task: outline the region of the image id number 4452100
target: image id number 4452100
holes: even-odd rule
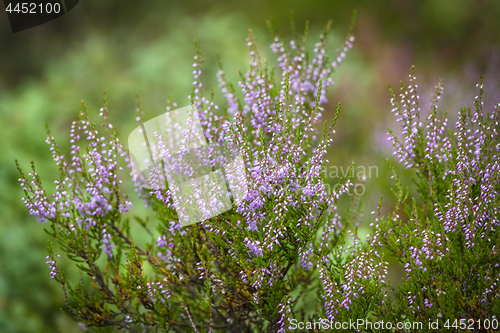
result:
[[[36,14],[40,14],[44,13],[48,14],[55,13],[61,13],[61,4],[57,2],[53,3],[48,2],[46,3],[36,3],[9,3],[6,8],[6,12],[11,13]]]

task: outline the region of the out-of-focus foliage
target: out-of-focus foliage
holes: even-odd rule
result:
[[[499,87],[494,80],[500,69],[499,61],[500,2],[496,1],[348,1],[174,1],[151,1],[145,3],[114,1],[83,1],[70,13],[48,24],[12,35],[5,14],[0,15],[0,202],[0,265],[0,332],[65,332],[78,330],[58,309],[64,304],[57,285],[50,280],[44,260],[47,236],[21,206],[14,157],[27,167],[30,159],[36,159],[42,179],[52,179],[56,171],[49,162],[51,157],[44,142],[44,123],[50,123],[55,137],[68,137],[66,129],[80,108],[79,100],[84,98],[91,112],[97,113],[103,89],[108,91],[111,119],[125,136],[134,127],[135,91],[142,94],[147,117],[163,113],[168,94],[180,105],[188,104],[192,56],[196,53],[191,40],[198,39],[207,62],[204,67],[207,87],[214,86],[217,67],[215,52],[221,52],[229,79],[237,78],[236,70],[247,67],[244,41],[246,29],[252,26],[262,53],[267,48],[266,19],[274,17],[281,31],[289,31],[289,11],[294,12],[299,31],[307,20],[311,20],[311,34],[321,28],[327,20],[334,18],[333,38],[342,38],[353,8],[358,9],[357,44],[336,75],[336,83],[325,113],[327,119],[333,118],[333,106],[342,101],[344,111],[337,124],[336,147],[329,158],[332,165],[348,167],[353,159],[358,164],[379,166],[378,178],[368,179],[365,201],[370,210],[380,193],[387,195],[390,182],[380,152],[388,152],[384,133],[390,117],[386,83],[395,84],[412,64],[417,65],[424,82],[431,82],[429,90],[422,82],[421,96],[429,96],[435,79],[441,75],[447,92],[442,101],[442,108],[461,107],[472,99],[462,95],[462,82],[456,78],[465,76],[472,84],[481,74],[485,75],[485,95],[497,101],[499,97],[489,92]]]

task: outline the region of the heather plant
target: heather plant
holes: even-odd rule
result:
[[[438,103],[443,91],[442,83],[438,84],[433,95],[430,109],[426,114],[422,114],[419,103],[418,87],[412,68],[408,87],[402,82],[401,93],[397,99],[391,88],[393,112],[402,128],[401,138],[389,131],[389,136],[394,148],[394,153],[404,167],[415,171],[415,183],[420,197],[408,199],[408,192],[403,189],[400,178],[395,172],[397,201],[392,213],[382,217],[379,207],[374,224],[374,234],[369,240],[376,250],[394,256],[404,268],[405,274],[391,302],[386,302],[376,311],[379,317],[392,322],[402,321],[423,323],[423,331],[470,331],[493,332],[498,330],[500,268],[499,252],[500,236],[498,228],[500,213],[500,167],[498,159],[500,146],[498,135],[500,116],[500,103],[490,113],[483,110],[483,93],[482,78],[477,86],[479,90],[472,107],[461,108],[454,130],[447,127],[447,114],[438,117]],[[432,328],[429,322],[438,322]]]
[[[381,297],[380,284],[385,273],[384,264],[375,261],[373,251],[362,252],[354,224],[337,212],[336,203],[352,184],[350,180],[340,181],[331,191],[326,188],[324,169],[326,150],[330,145],[340,105],[331,124],[324,123],[322,133],[317,127],[326,101],[326,89],[334,83],[329,76],[343,60],[354,39],[350,31],[335,60],[329,60],[326,51],[330,24],[326,26],[311,56],[305,49],[307,30],[302,39],[296,37],[286,44],[277,34],[271,47],[281,71],[277,85],[273,68],[260,58],[251,30],[247,41],[250,51],[250,68],[238,83],[241,94],[228,82],[222,67],[218,74],[221,90],[226,101],[225,116],[218,115],[213,91],[208,99],[204,94],[201,73],[202,58],[200,52],[195,57],[193,91],[190,98],[208,143],[226,143],[238,147],[244,161],[247,182],[243,200],[233,201],[234,208],[198,224],[183,227],[171,187],[158,187],[158,172],[153,168],[137,185],[140,196],[157,214],[158,222],[155,227],[138,217],[134,218],[152,238],[142,247],[134,239],[127,213],[130,204],[120,187],[118,159],[123,158],[130,168],[134,162],[117,138],[115,130],[108,120],[107,103],[100,111],[104,129],[100,131],[89,119],[85,107],[71,129],[71,151],[69,159],[59,149],[49,130],[47,141],[61,173],[53,196],[48,196],[33,166],[29,182],[21,169],[21,184],[26,194],[23,200],[30,211],[42,223],[50,222],[49,234],[58,241],[61,250],[78,263],[77,267],[89,276],[91,289],[83,278],[73,286],[56,264],[58,255],[50,242],[47,260],[52,278],[61,283],[67,302],[67,314],[87,329],[112,326],[134,332],[151,331],[223,331],[240,332],[263,331],[289,331],[292,319],[347,318],[366,313]],[[359,200],[346,214],[358,218]],[[157,147],[165,147],[165,137],[156,133]],[[345,237],[348,230],[354,243],[347,247]],[[142,110],[139,102],[139,125],[143,126]],[[196,201],[201,193],[195,191],[190,199]],[[167,112],[176,107],[170,102]]]

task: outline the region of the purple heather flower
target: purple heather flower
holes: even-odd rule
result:
[[[166,248],[166,251],[168,256],[172,256],[172,250],[174,246],[174,242],[173,244],[174,239],[173,238],[167,239],[165,235],[161,236],[157,239],[157,245],[159,248],[164,247]]]
[[[299,257],[301,261],[301,266],[307,270],[309,271],[313,265],[313,264],[310,260],[309,262],[309,257],[313,252],[313,244],[311,243],[310,242],[309,247],[307,250],[299,249]]]
[[[108,255],[110,259],[113,255],[111,250],[116,246],[112,243],[112,240],[111,235],[107,232],[105,228],[104,228],[102,232],[103,236],[103,247],[106,254],[108,254]],[[104,227],[106,227],[105,224]]]
[[[261,247],[260,246],[260,242],[258,241],[251,241],[246,238],[245,241],[244,241],[249,250],[256,256],[263,257],[263,252]]]
[[[46,258],[44,258],[48,261],[44,262],[49,266],[47,267],[51,270],[50,273],[50,278],[53,279],[57,274],[59,270],[58,270],[56,262],[54,257],[52,256],[46,256]],[[58,257],[60,257],[60,255],[55,255]]]
[[[115,134],[110,134],[108,138],[100,137],[93,123],[88,120],[86,114],[82,113],[79,121],[73,121],[71,128],[70,138],[71,148],[71,162],[61,153],[49,131],[47,141],[50,147],[53,157],[61,171],[61,179],[55,181],[56,187],[56,193],[49,198],[41,186],[41,181],[33,166],[33,172],[29,174],[33,179],[30,183],[24,178],[20,179],[21,186],[27,195],[22,200],[32,215],[36,216],[42,223],[48,220],[53,222],[71,220],[87,228],[96,226],[96,222],[116,209],[120,213],[127,212],[132,203],[118,196],[118,185],[122,182],[117,179],[118,163],[118,156],[125,156],[122,147]],[[83,134],[88,142],[86,152],[81,155],[80,142],[80,134]],[[106,123],[107,130],[112,129],[111,125]]]

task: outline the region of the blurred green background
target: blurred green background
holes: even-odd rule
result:
[[[82,330],[60,312],[64,300],[59,284],[50,279],[45,261],[47,238],[42,225],[27,213],[20,200],[23,194],[18,185],[14,159],[19,159],[21,166],[28,170],[30,160],[34,160],[47,186],[58,176],[45,141],[45,122],[49,125],[61,146],[67,148],[69,126],[81,108],[80,99],[86,102],[92,118],[96,120],[103,91],[107,91],[111,120],[118,128],[123,140],[134,126],[135,92],[141,93],[147,119],[163,113],[169,94],[180,107],[189,103],[187,97],[191,92],[191,67],[195,53],[193,40],[197,39],[205,59],[204,86],[217,86],[215,75],[217,69],[216,52],[222,55],[225,70],[233,83],[237,84],[238,70],[246,71],[249,62],[245,39],[249,27],[253,29],[262,57],[272,59],[266,20],[274,18],[283,37],[290,37],[290,10],[294,13],[298,31],[302,32],[306,20],[310,21],[309,44],[313,45],[328,20],[333,19],[330,54],[343,43],[354,8],[358,11],[354,46],[333,78],[336,84],[330,91],[326,117],[330,119],[337,102],[343,105],[329,159],[332,166],[347,167],[354,161],[358,166],[378,166],[379,174],[367,180],[364,206],[367,214],[375,208],[381,194],[389,196],[391,183],[384,159],[392,155],[386,140],[386,127],[396,128],[390,111],[388,83],[397,91],[400,79],[407,81],[410,66],[415,64],[423,111],[429,105],[430,95],[440,78],[446,88],[439,109],[455,112],[462,106],[471,105],[479,75],[485,75],[485,106],[490,109],[500,98],[500,1],[433,0],[349,1],[334,0],[222,1],[167,1],[83,1],[67,14],[49,23],[15,34],[11,31],[6,13],[0,13],[0,320],[0,332],[77,332]],[[63,257],[61,267],[71,272]]]

